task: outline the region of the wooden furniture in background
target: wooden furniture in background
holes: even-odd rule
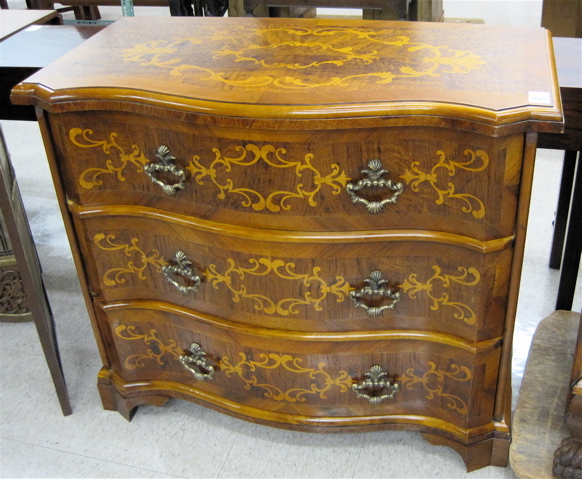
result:
[[[315,11],[316,7],[323,8],[340,8],[363,9],[363,19],[401,20],[406,20],[408,13],[408,5],[411,0],[243,0],[244,16],[297,17],[306,17],[305,11],[309,11],[311,17],[315,16]],[[235,3],[231,0],[229,3],[229,16],[230,14],[230,3]],[[300,9],[300,13],[296,12]]]
[[[315,17],[315,8],[338,8],[363,9],[363,19],[372,20],[401,20],[424,21],[444,21],[444,12],[442,6],[442,0],[229,0],[229,17],[252,15],[262,17]]]
[[[1,53],[0,58],[0,119],[9,120],[25,120],[36,121],[36,115],[34,109],[28,106],[14,105],[10,102],[10,91],[17,84],[50,63],[54,61],[104,28],[104,26],[88,25],[43,25],[38,28],[24,30],[5,39],[0,42]]]
[[[538,131],[560,132],[564,126],[547,31],[540,28],[490,27],[481,25],[313,19],[213,18],[141,18],[124,18],[16,87],[11,96],[16,104],[33,104],[45,111],[39,118],[60,205],[104,365],[97,378],[104,407],[130,418],[139,404],[163,405],[170,397],[183,398],[256,423],[307,431],[357,431],[400,429],[419,430],[430,443],[453,447],[463,458],[469,471],[491,464],[506,466],[511,435],[511,350]]]
[[[568,387],[568,391],[564,416],[566,425],[571,436],[564,439],[555,453],[552,473],[555,477],[566,479],[578,477],[582,474],[582,321],[580,321],[578,331],[574,356]]]
[[[30,312],[35,324],[41,344],[63,414],[68,415],[72,413],[59,354],[54,321],[42,280],[41,269],[23,205],[17,181],[12,167],[2,131],[0,126],[0,212],[5,228],[3,232],[10,243],[17,264],[18,278],[14,278],[9,282],[2,278],[2,286],[3,290],[11,287],[21,289],[25,295],[25,307]]]
[[[565,437],[569,435],[564,420],[564,412],[570,385],[570,375],[580,321],[580,313],[569,311],[554,311],[551,315],[541,320],[537,326],[532,338],[513,417],[513,426],[512,443],[510,449],[510,464],[514,473],[521,479],[551,478],[555,452]]]
[[[543,0],[541,25],[550,30],[555,37],[569,37],[582,38],[582,0]]]
[[[554,38],[553,41],[565,122],[565,130],[563,134],[555,134],[543,133],[539,135],[538,148],[565,150],[565,154],[550,259],[550,268],[561,269],[561,274],[556,309],[571,310],[576,286],[582,249],[582,184],[580,162],[582,147],[582,39],[574,38]],[[578,179],[575,178],[578,170]]]
[[[0,10],[0,42],[32,25],[46,24],[48,23],[61,24],[62,22],[59,12],[53,9],[41,10]]]

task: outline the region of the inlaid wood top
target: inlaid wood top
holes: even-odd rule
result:
[[[455,24],[345,20],[257,18],[124,18],[17,87],[13,93],[13,102],[41,104],[49,110],[64,102],[88,100],[121,100],[230,117],[304,119],[381,117],[391,115],[444,117],[494,126],[521,123],[521,129],[553,131],[560,129],[561,111],[549,36],[544,29]]]

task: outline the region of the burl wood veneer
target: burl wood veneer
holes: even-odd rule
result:
[[[510,440],[511,348],[538,131],[561,132],[562,117],[549,36],[544,29],[397,22],[238,18],[124,18],[13,89],[13,102],[36,105],[58,195],[104,365],[97,379],[104,406],[129,418],[139,404],[164,404],[170,396],[186,399],[241,418],[273,426],[321,432],[405,429],[420,431],[431,443],[449,445],[461,454],[469,471],[490,464],[506,466]]]

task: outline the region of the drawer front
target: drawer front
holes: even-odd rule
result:
[[[344,427],[350,424],[350,418],[367,418],[389,423],[392,416],[413,422],[429,418],[432,424],[442,421],[460,428],[480,427],[491,421],[496,385],[500,348],[494,348],[476,355],[448,345],[411,339],[356,341],[307,341],[300,335],[285,338],[243,333],[231,328],[225,329],[198,319],[195,315],[171,313],[124,303],[97,309],[109,344],[110,364],[111,369],[128,382],[161,381],[183,385],[181,391],[202,391],[219,404],[222,400],[243,406],[238,409],[274,412],[283,417],[304,416],[327,418],[342,418]]]
[[[120,114],[104,114],[96,124],[94,115],[75,114],[51,117],[68,197],[81,205],[120,204],[141,204],[230,224],[273,229],[313,231],[418,228],[461,234],[483,240],[513,235],[523,144],[522,135],[498,139],[452,130],[429,128],[358,129],[343,131],[243,131],[193,126]]]
[[[282,330],[333,331],[408,329],[438,332],[458,336],[470,341],[480,341],[500,337],[503,331],[511,249],[483,254],[465,246],[391,237],[362,242],[352,237],[336,237],[332,240],[289,237],[289,241],[270,241],[268,237],[244,238],[200,230],[185,223],[178,224],[167,217],[165,221],[131,216],[112,216],[104,209],[99,216],[82,216],[76,220],[92,293],[106,301],[141,299],[156,300],[183,306],[203,313],[244,323]],[[383,278],[376,277],[375,271],[383,273]],[[176,257],[182,251],[184,258]]]

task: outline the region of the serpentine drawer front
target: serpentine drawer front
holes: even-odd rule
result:
[[[560,132],[563,125],[549,35],[544,29],[404,22],[241,18],[143,18],[124,18],[13,89],[12,101],[36,106],[61,209],[104,366],[98,374],[98,388],[104,407],[130,418],[141,403],[162,406],[170,397],[188,400],[243,419],[267,425],[309,431],[358,431],[404,429],[419,431],[431,443],[455,448],[470,471],[488,465],[506,466],[511,438],[511,352],[538,131]]]
[[[385,129],[364,129],[360,131],[261,131],[254,134],[256,140],[248,139],[247,132],[221,128],[186,127],[182,124],[131,115],[107,114],[97,126],[89,113],[60,115],[51,122],[51,129],[57,133],[62,157],[71,159],[66,169],[69,198],[81,205],[118,204],[144,204],[231,224],[294,230],[300,220],[304,230],[357,230],[399,228],[423,228],[469,236],[483,240],[511,236],[513,232],[523,148],[523,135],[516,135],[497,139],[479,135],[451,131],[446,135],[434,128],[397,128],[387,134]]]
[[[469,341],[481,341],[502,337],[511,251],[504,242],[494,243],[486,254],[464,243],[447,244],[448,237],[435,235],[423,238],[414,230],[409,237],[380,236],[375,242],[370,236],[364,244],[351,235],[326,239],[283,237],[258,239],[258,234],[241,237],[204,231],[183,218],[168,215],[162,221],[157,210],[133,209],[134,216],[115,216],[112,208],[104,207],[102,211],[85,210],[74,214],[92,294],[106,301],[142,299],[169,302],[238,322],[285,330],[330,331],[405,329],[430,331],[454,335]]]

